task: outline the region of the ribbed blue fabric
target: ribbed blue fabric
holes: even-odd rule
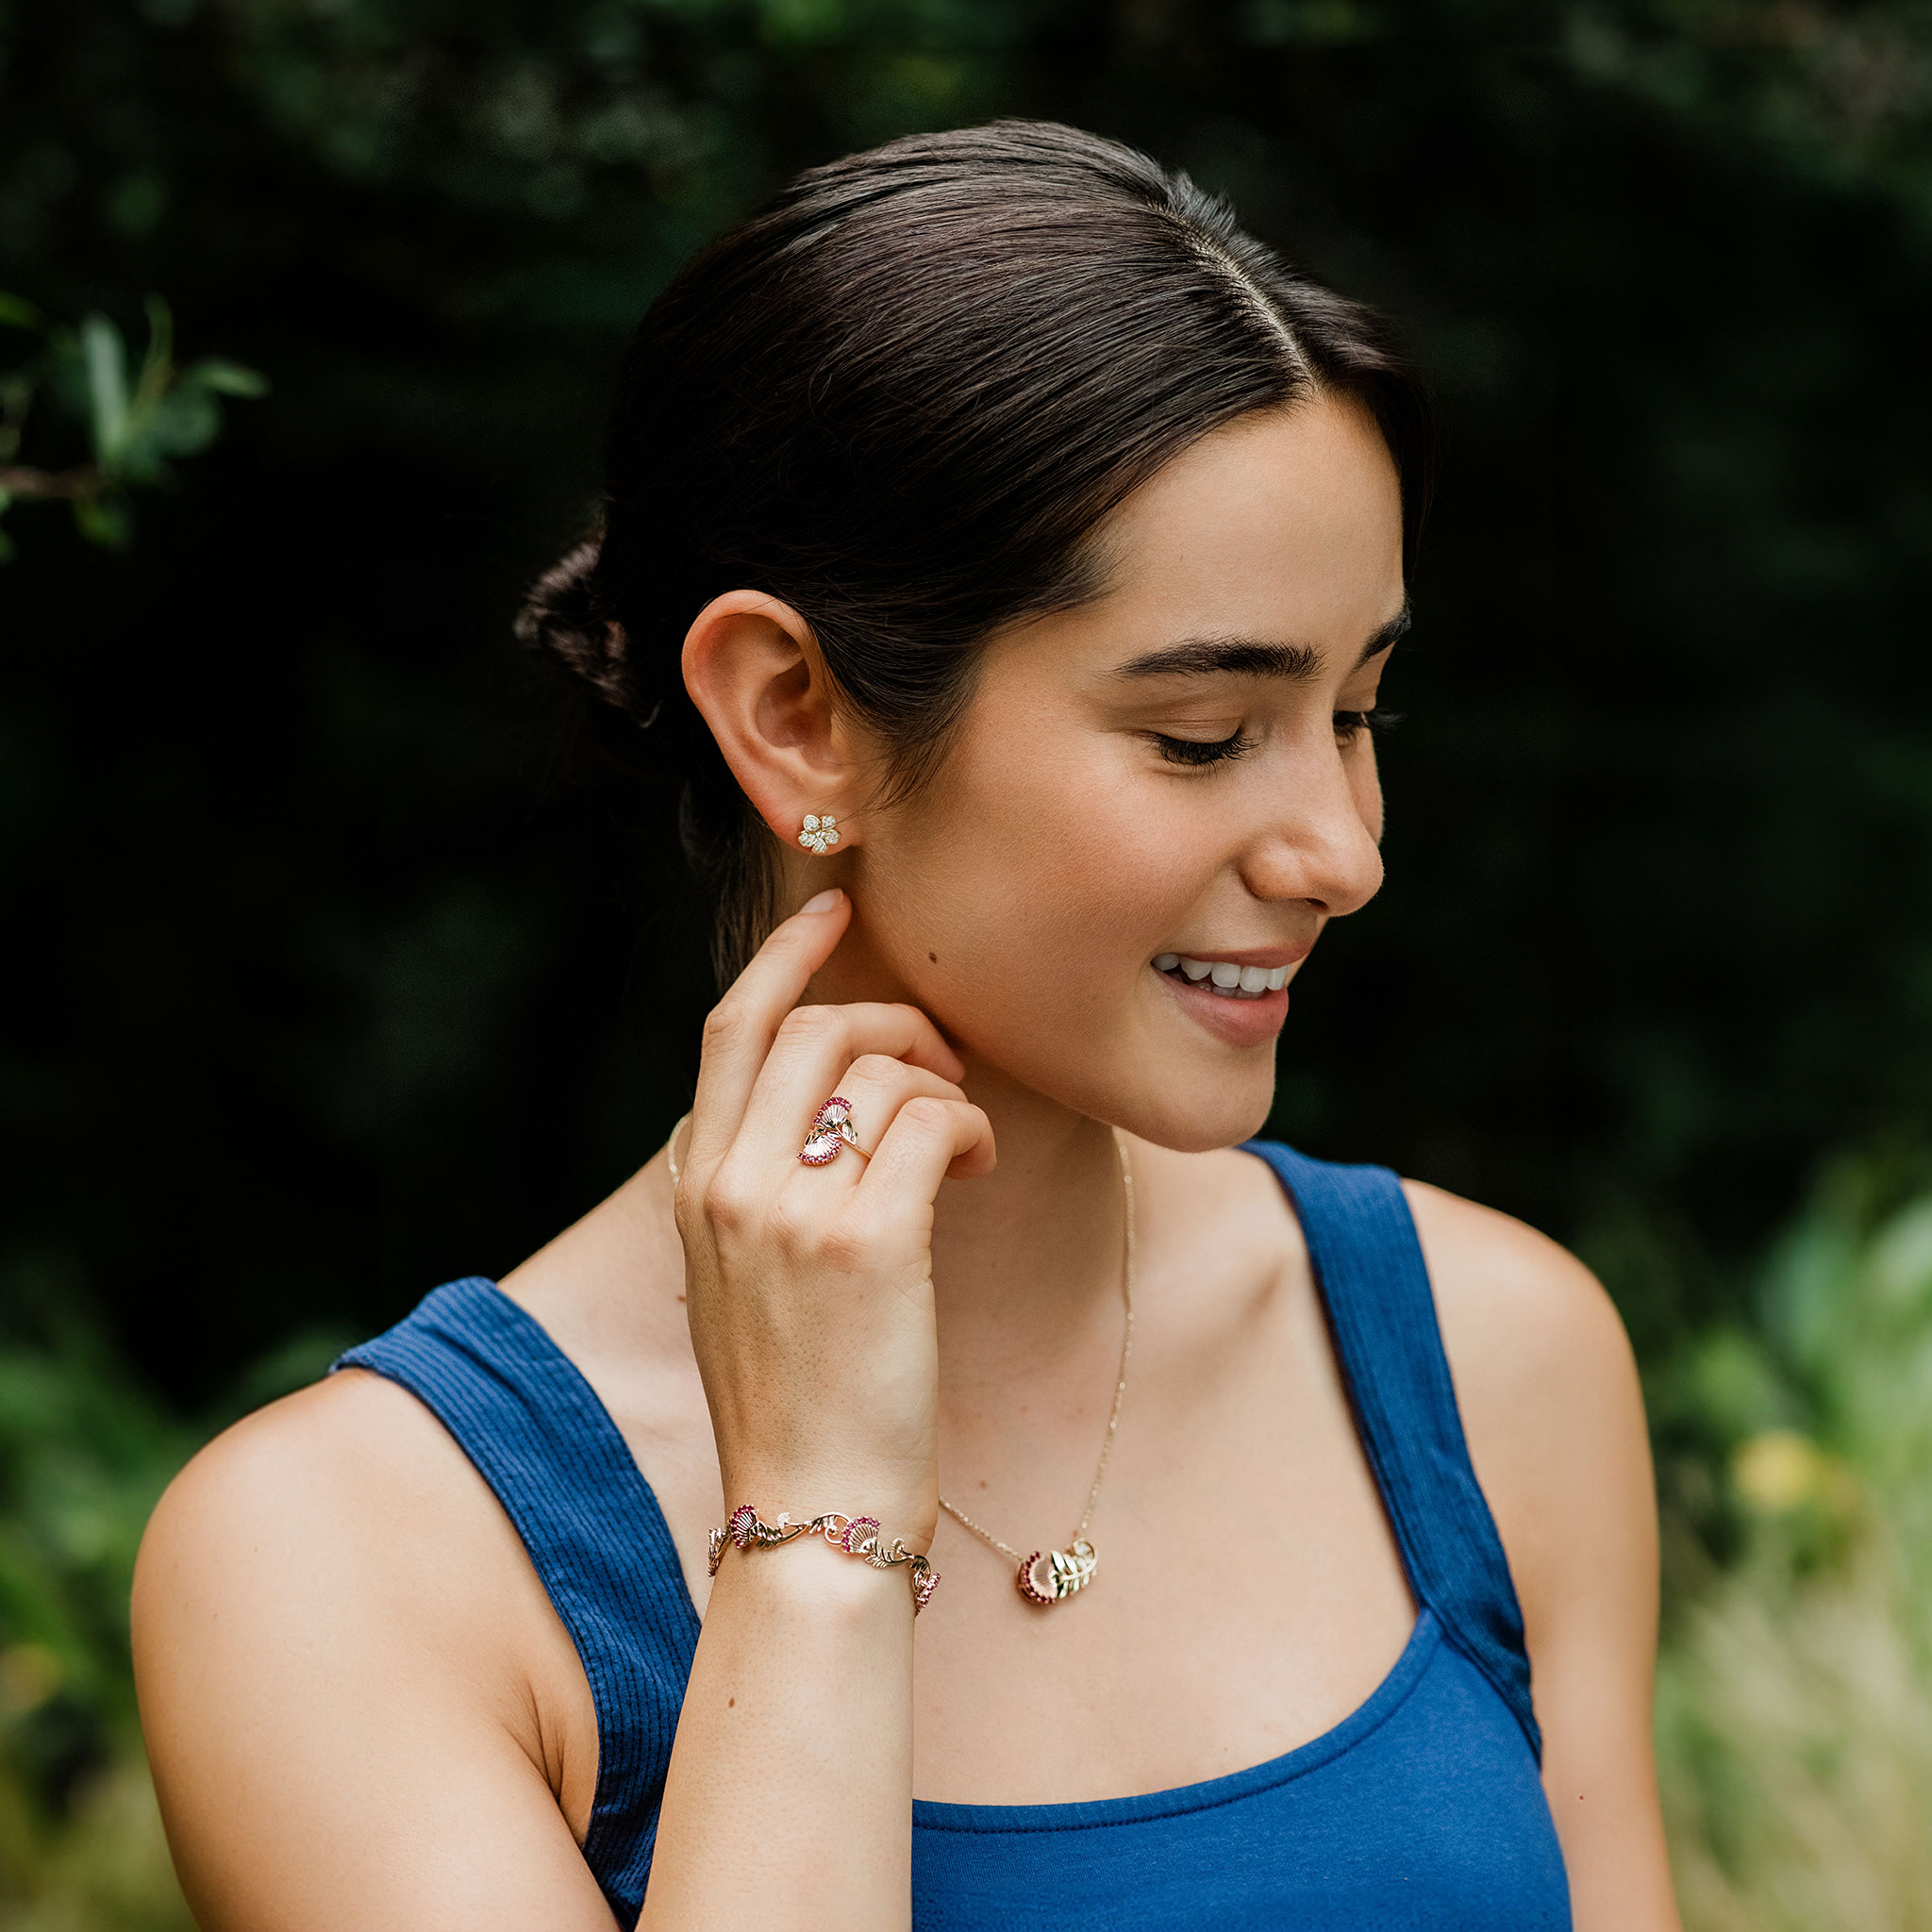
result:
[[[471,1277],[438,1288],[399,1325],[341,1356],[331,1367],[370,1369],[407,1387],[436,1413],[491,1486],[517,1529],[585,1667],[596,1709],[600,1756],[592,1812],[583,1854],[623,1924],[634,1924],[645,1889],[664,1778],[700,1625],[658,1502],[608,1412],[581,1374],[535,1320],[485,1278]]]
[[[1004,1932],[1019,1923],[1044,1923],[1070,1932],[1570,1932],[1569,1895],[1562,1859],[1534,1759],[1517,1722],[1425,1607],[1400,1659],[1367,1701],[1328,1733],[1280,1757],[1222,1778],[1154,1793],[1085,1803],[1030,1806],[913,1805],[912,1919],[916,1932]]]
[[[1272,1166],[1296,1207],[1367,1457],[1391,1516],[1415,1597],[1435,1611],[1447,1635],[1485,1674],[1519,1722],[1540,1763],[1542,1741],[1532,1706],[1529,1665],[1520,1608],[1499,1535],[1468,1455],[1424,1260],[1399,1178],[1387,1168],[1320,1163],[1280,1144],[1255,1141],[1245,1147]]]
[[[1429,1932],[1569,1932],[1568,1892],[1559,1848],[1540,1783],[1521,1618],[1499,1541],[1467,1457],[1424,1266],[1398,1182],[1385,1169],[1332,1167],[1260,1141],[1248,1146],[1280,1176],[1303,1226],[1361,1436],[1421,1610],[1405,1654],[1365,1704],[1324,1736],[1262,1766],[1177,1790],[1091,1803],[1015,1807],[913,1803],[913,1920],[918,1932],[992,1932],[1043,1913],[1066,1932],[1258,1932],[1262,1926],[1319,1932],[1412,1927]],[[338,1360],[384,1374],[411,1390],[441,1419],[501,1499],[582,1658],[596,1705],[600,1750],[595,1803],[584,1855],[622,1925],[633,1925],[643,1900],[664,1778],[699,1626],[662,1515],[608,1412],[540,1325],[490,1282],[473,1277],[434,1291],[404,1323]]]

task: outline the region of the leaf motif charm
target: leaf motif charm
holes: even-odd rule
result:
[[[1020,1593],[1029,1602],[1042,1607],[1052,1607],[1087,1586],[1091,1580],[1097,1566],[1097,1555],[1091,1541],[1081,1537],[1066,1551],[1034,1552],[1020,1563],[1015,1581]]]

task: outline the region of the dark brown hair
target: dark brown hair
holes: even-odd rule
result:
[[[734,976],[774,921],[774,849],[682,686],[681,642],[697,611],[726,589],[762,590],[807,618],[841,696],[891,753],[891,791],[901,796],[932,773],[969,695],[977,646],[1004,625],[1077,605],[1102,588],[1093,533],[1130,492],[1188,446],[1233,418],[1333,390],[1353,394],[1379,423],[1403,483],[1406,535],[1412,547],[1426,507],[1432,438],[1425,393],[1375,315],[1302,277],[1239,228],[1228,207],[1130,148],[1056,124],[1008,122],[896,142],[811,171],[688,263],[645,313],[624,361],[607,446],[607,493],[596,533],[538,581],[517,628],[636,723],[684,785],[679,824],[686,849],[715,893],[720,979]]]

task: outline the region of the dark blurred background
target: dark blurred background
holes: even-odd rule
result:
[[[1441,397],[1450,437],[1438,512],[1412,576],[1417,626],[1388,680],[1389,886],[1310,962],[1283,1043],[1274,1131],[1321,1155],[1382,1160],[1515,1211],[1576,1246],[1610,1284],[1639,1345],[1657,1460],[1666,1587],[1657,1721],[1661,1792],[1688,1932],[1795,1932],[1932,1924],[1932,671],[1924,636],[1932,549],[1932,0],[0,0],[0,1928],[189,1932],[141,1749],[126,1641],[128,1576],[153,1499],[201,1441],[458,1273],[506,1270],[647,1158],[687,1101],[708,976],[670,794],[599,760],[508,635],[521,587],[581,529],[595,498],[601,410],[624,339],[678,259],[801,167],[903,132],[1019,113],[1073,120],[1189,168],[1297,264],[1396,315]]]
[[[167,295],[184,354],[220,350],[270,378],[267,399],[232,404],[222,441],[140,500],[125,549],[88,543],[60,506],[16,504],[0,590],[1,1323],[88,1310],[145,1383],[195,1407],[294,1331],[373,1331],[448,1275],[507,1269],[647,1158],[686,1102],[708,985],[700,912],[681,874],[673,797],[587,772],[508,633],[520,587],[577,532],[594,497],[600,413],[622,341],[676,260],[800,167],[902,132],[1013,114],[1059,117],[1137,143],[1233,198],[1248,225],[1313,274],[1393,312],[1440,394],[1451,434],[1438,512],[1413,574],[1417,626],[1391,675],[1389,887],[1319,951],[1284,1039],[1275,1131],[1324,1156],[1379,1159],[1505,1208],[1604,1257],[1647,1361],[1734,1309],[1740,1272],[1829,1147],[1909,1168],[1932,1091],[1932,680],[1924,633],[1932,521],[1925,361],[1932,270],[1932,43],[1923,5],[1400,0],[0,0],[0,286],[59,316],[104,310],[139,341],[143,293]],[[1676,1250],[1672,1270],[1616,1269],[1638,1240]]]

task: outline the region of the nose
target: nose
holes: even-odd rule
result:
[[[1371,743],[1345,751],[1330,738],[1319,754],[1296,758],[1290,771],[1277,776],[1271,789],[1266,821],[1243,855],[1241,871],[1248,891],[1268,901],[1298,900],[1333,918],[1357,910],[1378,891],[1384,874],[1379,846],[1383,806]]]

